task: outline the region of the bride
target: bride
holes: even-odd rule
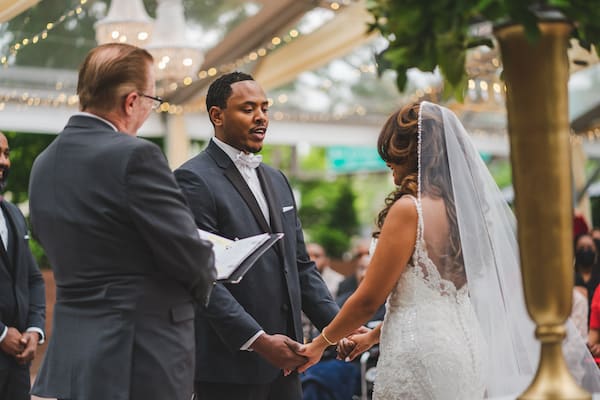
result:
[[[342,341],[342,347],[356,346],[349,354],[350,359],[380,341],[380,351],[374,393],[375,400],[410,399],[477,399],[520,393],[533,378],[539,356],[539,345],[534,336],[534,327],[526,312],[519,266],[514,217],[458,118],[449,109],[427,102],[406,106],[392,115],[385,124],[378,139],[378,151],[392,171],[397,188],[386,200],[386,206],[379,214],[376,247],[364,280],[336,317],[313,342],[302,347],[302,354],[309,359],[298,371],[304,371],[319,360],[325,348],[335,344],[362,324],[387,300],[384,323],[369,332],[350,336],[351,343]],[[600,391],[600,381],[597,367],[589,361],[589,353],[579,335],[569,333],[565,347],[571,372],[591,391]]]

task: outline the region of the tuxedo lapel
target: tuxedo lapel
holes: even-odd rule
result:
[[[0,258],[4,266],[10,274],[14,279],[14,272],[7,252],[4,243],[0,243]],[[11,230],[12,226],[11,225],[11,220],[10,215],[3,201],[0,205],[0,212],[3,212],[5,219],[8,231],[8,236],[10,239]]]
[[[226,153],[222,150],[211,140],[207,146],[206,151],[220,168],[224,169],[224,174],[240,194],[263,231],[271,233],[271,229],[264,216],[257,201],[249,187],[241,175],[239,171],[233,162]]]
[[[276,193],[274,190],[272,182],[262,165],[258,165],[257,172],[260,183],[269,209],[269,213],[271,221],[272,232],[277,232],[275,233],[283,232],[283,224],[281,218],[281,203],[278,198]],[[285,254],[283,246],[284,241],[280,239],[277,243],[277,247],[280,251],[281,255]]]
[[[7,256],[12,265],[17,265],[19,261],[17,258],[19,253],[18,248],[20,244],[21,234],[16,224],[18,216],[14,214],[14,211],[8,207],[4,207],[4,214],[6,218],[7,227],[8,231],[8,237],[9,239],[7,249]]]
[[[225,176],[229,179],[240,194],[250,209],[255,218],[261,227],[266,232],[272,232],[253,194],[247,184],[242,177],[237,168],[232,162],[229,167],[225,171]]]

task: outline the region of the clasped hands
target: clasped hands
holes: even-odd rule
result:
[[[284,335],[274,335],[262,334],[253,344],[252,349],[272,364],[280,368],[284,371],[284,375],[288,375],[296,370],[301,373],[305,371],[320,360],[324,351],[330,345],[320,335],[309,344],[303,345]],[[371,334],[371,330],[365,327],[360,327],[345,338],[339,341],[337,345],[337,358],[341,360],[351,361],[359,355],[377,343],[377,339]]]
[[[9,327],[3,341],[0,344],[0,350],[16,359],[19,364],[23,365],[31,361],[35,356],[39,339],[38,333],[34,332],[25,332],[21,334],[15,327]]]

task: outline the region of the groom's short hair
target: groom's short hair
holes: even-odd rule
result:
[[[211,107],[215,106],[224,109],[227,105],[227,99],[231,96],[232,92],[231,85],[237,82],[250,80],[253,81],[254,79],[251,75],[241,72],[237,71],[223,75],[214,81],[209,87],[206,98],[206,108],[207,112],[210,112]]]

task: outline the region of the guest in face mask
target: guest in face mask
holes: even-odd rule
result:
[[[596,246],[597,251],[600,251],[600,227],[594,227],[591,231],[590,233],[593,239]]]
[[[590,234],[583,234],[578,236],[575,242],[575,286],[585,288],[587,292],[588,300],[588,304],[590,304],[595,290],[600,282],[600,272],[597,265],[598,258],[596,245],[593,238]]]

